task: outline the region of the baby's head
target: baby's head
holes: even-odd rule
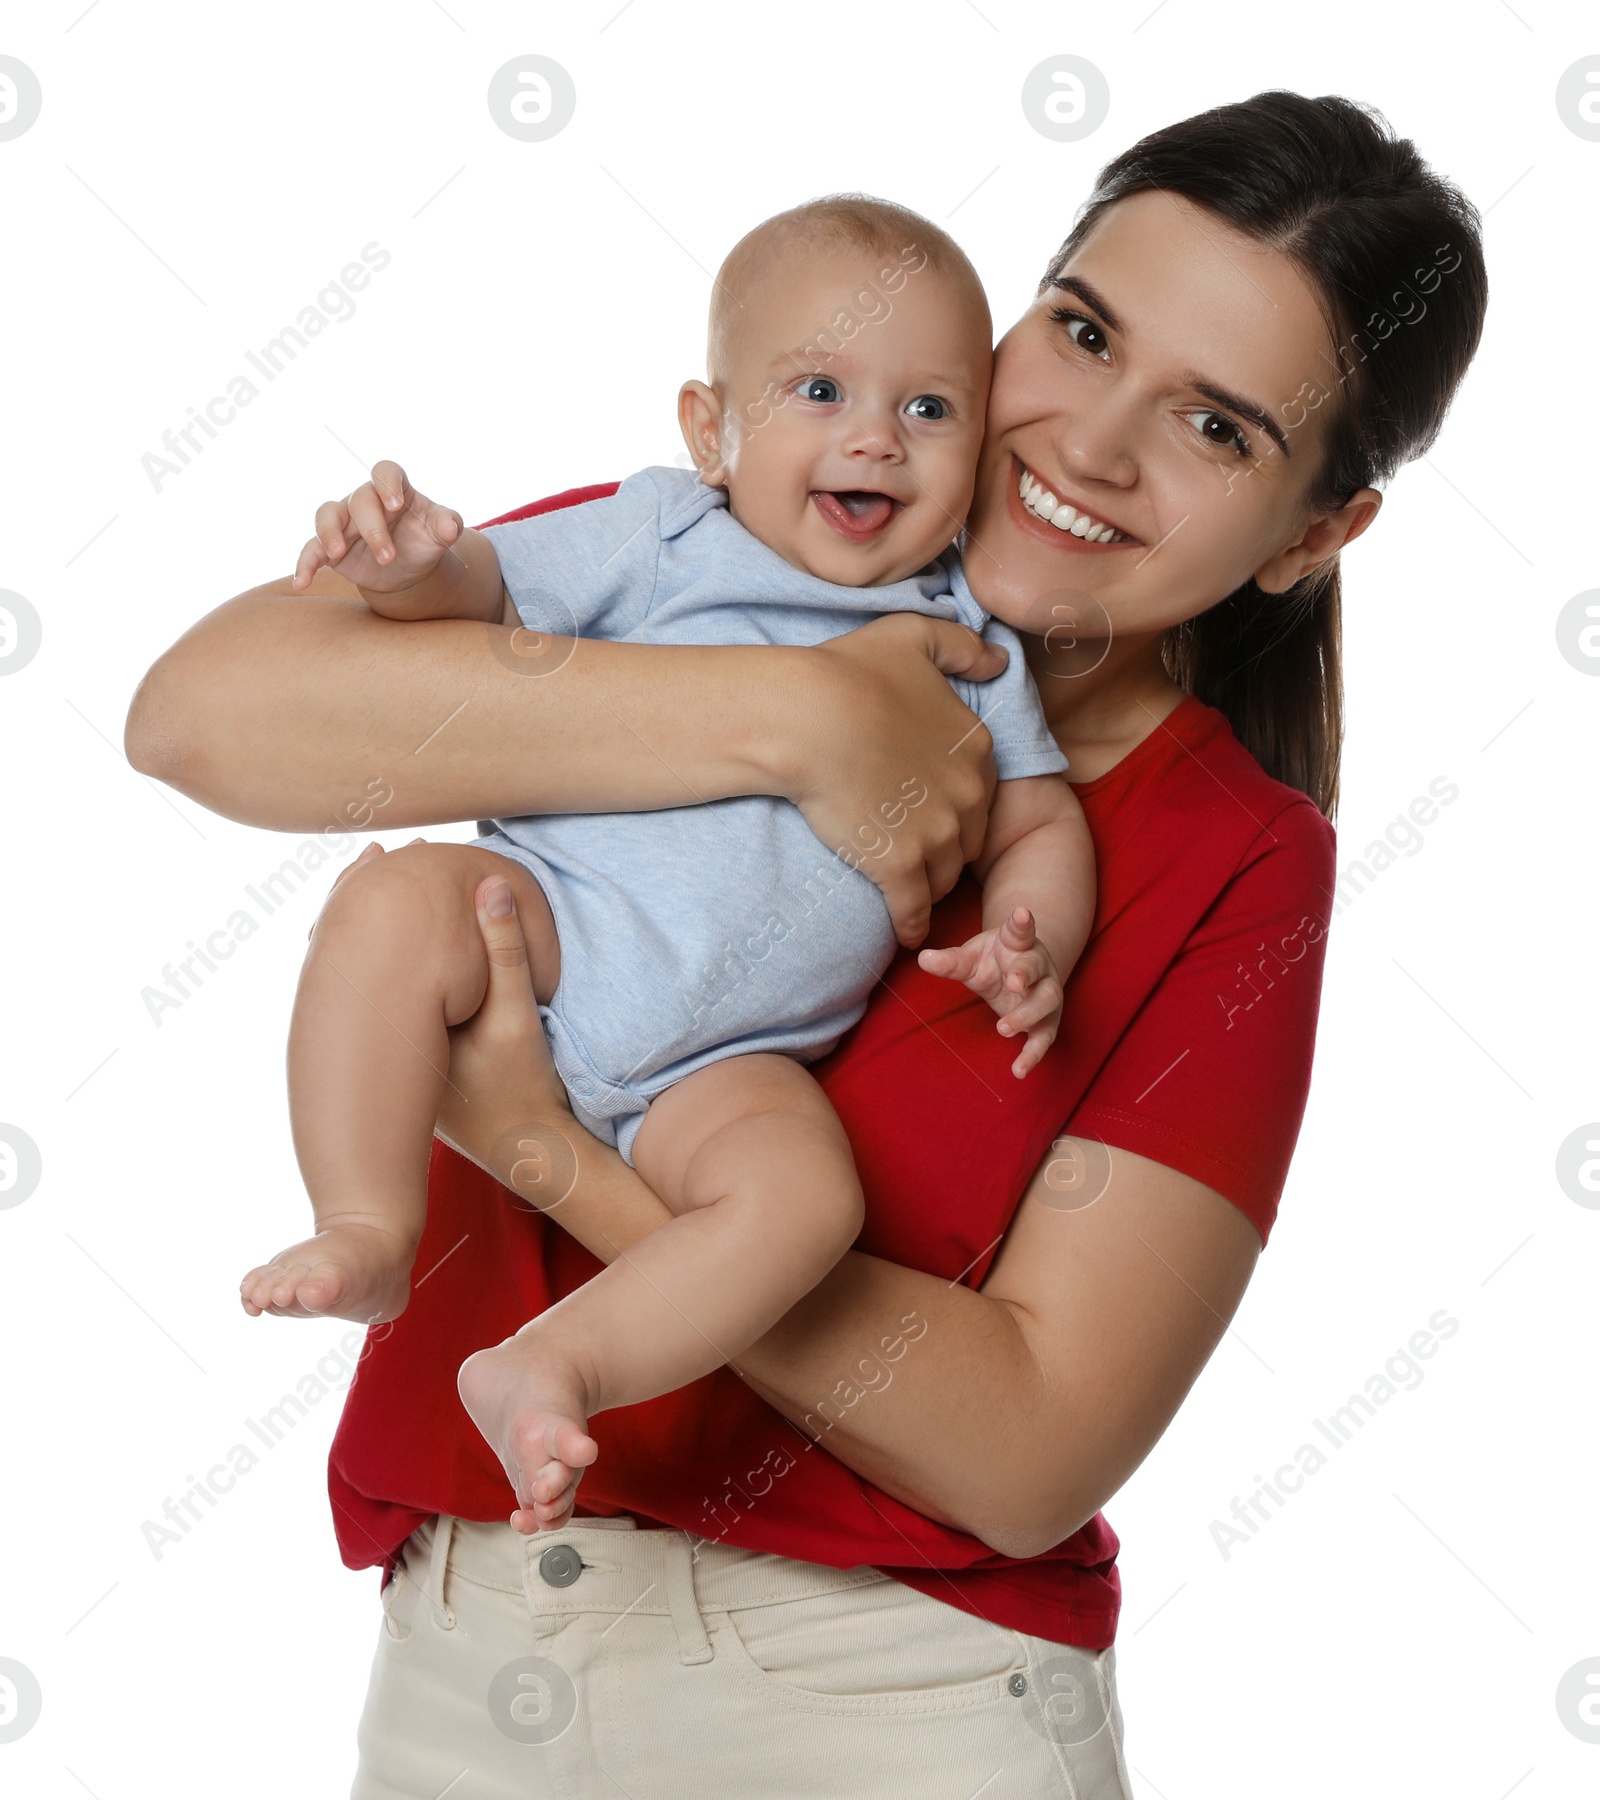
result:
[[[949,235],[908,209],[863,196],[840,195],[808,203],[764,221],[736,245],[719,270],[709,315],[708,382],[688,381],[680,392],[679,424],[703,481],[727,487],[731,512],[751,533],[799,569],[843,586],[882,585],[915,573],[953,542],[971,502],[990,377],[992,324],[983,290],[971,263]]]

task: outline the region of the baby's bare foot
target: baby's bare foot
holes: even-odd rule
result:
[[[510,1521],[515,1529],[527,1535],[564,1525],[571,1516],[580,1472],[598,1456],[598,1445],[586,1432],[591,1390],[576,1360],[565,1357],[549,1338],[533,1328],[468,1358],[458,1374],[458,1390],[467,1412],[501,1460],[520,1502]]]
[[[239,1287],[244,1308],[252,1317],[265,1313],[291,1317],[336,1316],[368,1324],[396,1319],[409,1300],[409,1278],[416,1247],[414,1239],[389,1227],[366,1220],[343,1219],[326,1221],[311,1238],[294,1245],[246,1275]]]

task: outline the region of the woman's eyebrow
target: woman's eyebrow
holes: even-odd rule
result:
[[[1291,454],[1286,436],[1266,409],[1205,379],[1192,375],[1187,378],[1188,385],[1218,406],[1237,413],[1268,436],[1288,459]],[[1097,288],[1079,276],[1064,275],[1051,278],[1052,287],[1075,295],[1098,314],[1103,323],[1112,330],[1126,333],[1123,324]]]
[[[1097,313],[1106,326],[1115,331],[1120,331],[1124,329],[1121,321],[1099,291],[1092,284],[1077,276],[1063,275],[1052,278],[1051,285],[1057,289],[1074,294]]]
[[[1270,437],[1287,460],[1291,454],[1286,436],[1277,423],[1264,408],[1208,381],[1191,376],[1188,385],[1218,406],[1238,414]]]

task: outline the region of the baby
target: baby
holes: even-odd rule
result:
[[[421,844],[375,859],[340,882],[318,923],[298,991],[289,1046],[290,1117],[317,1230],[241,1283],[246,1311],[387,1321],[403,1310],[425,1214],[428,1150],[448,1062],[447,1033],[483,1003],[487,966],[473,896],[488,874],[509,880],[552,1053],[577,1120],[629,1160],[675,1214],[589,1283],[462,1370],[461,1396],[479,1426],[516,1417],[518,1529],[561,1523],[574,1473],[596,1457],[589,1417],[684,1385],[739,1354],[818,1281],[858,1235],[864,1205],[847,1138],[805,1063],[824,1055],[859,1018],[896,945],[885,900],[846,851],[829,852],[789,801],[754,795],[647,813],[501,819],[472,845]],[[978,276],[953,240],[914,212],[843,195],[779,214],[743,238],[720,270],[710,313],[708,379],[683,385],[678,417],[696,472],[646,468],[605,498],[475,533],[416,494],[391,462],[346,505],[325,504],[296,574],[300,586],[324,563],[355,582],[368,606],[393,619],[475,618],[552,635],[673,644],[817,644],[891,611],[963,621],[1009,652],[1007,669],[989,684],[954,683],[991,732],[999,781],[976,870],[984,885],[983,931],[961,947],[921,953],[924,968],[964,982],[996,1008],[1000,1033],[1026,1038],[1012,1069],[1024,1077],[1055,1038],[1065,977],[1085,944],[1093,909],[1093,847],[1014,635],[982,613],[951,548],[972,496],[990,373],[990,318]],[[662,1324],[640,1333],[637,1296],[654,1290]]]

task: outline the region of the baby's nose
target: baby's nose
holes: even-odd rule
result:
[[[898,427],[898,418],[892,413],[886,411],[876,414],[859,414],[848,423],[842,447],[847,454],[867,459],[902,460],[904,453],[904,445]]]

